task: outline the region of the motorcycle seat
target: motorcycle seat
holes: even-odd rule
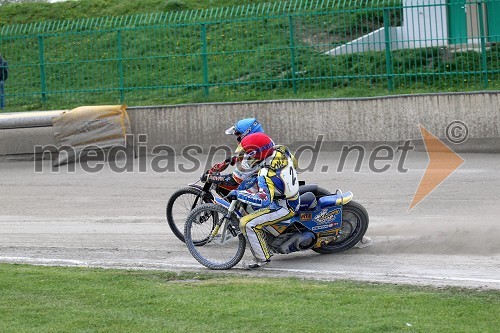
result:
[[[299,194],[304,194],[308,192],[313,192],[313,193],[317,191],[318,189],[318,185],[314,184],[310,184],[306,185],[300,185],[299,188]]]
[[[311,210],[315,208],[317,204],[317,201],[315,195],[311,192],[307,192],[305,193],[300,195],[300,201],[299,210]]]
[[[328,206],[339,205],[344,205],[348,203],[348,202],[352,200],[353,196],[352,192],[340,192],[335,194],[327,196],[322,197],[318,199],[318,206],[319,208],[323,208]]]

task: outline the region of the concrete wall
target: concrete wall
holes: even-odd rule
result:
[[[4,113],[0,114],[0,156],[11,155],[26,155],[25,157],[31,157],[29,155],[33,155],[35,145],[55,145],[56,143],[52,126],[52,118],[60,115],[64,110],[55,110],[53,111],[21,112],[13,113]]]
[[[386,49],[385,38],[385,28],[381,28],[370,33],[345,44],[335,48],[325,53],[327,55],[335,56],[342,55],[372,51],[378,52],[379,51],[383,51]],[[399,44],[400,38],[397,37],[402,34],[401,27],[391,27],[390,30],[391,49],[396,49],[400,46],[401,48],[409,43],[403,44]]]
[[[428,131],[441,138],[445,138],[446,128],[451,121],[460,120],[467,124],[469,131],[469,139],[461,145],[451,145],[457,151],[500,152],[500,92],[493,92],[408,95],[353,99],[291,100],[255,102],[195,104],[147,107],[128,107],[133,134],[147,134],[148,152],[154,145],[165,144],[178,148],[191,144],[205,146],[225,144],[234,147],[234,138],[224,134],[224,130],[233,125],[236,120],[248,117],[256,117],[276,142],[291,145],[316,141],[319,135],[323,135],[324,149],[340,149],[344,143],[363,142],[367,149],[380,142],[396,144],[405,140],[421,140],[418,124],[422,124]],[[34,145],[55,144],[52,127],[22,128],[26,120],[20,119],[14,129],[10,118],[4,121],[4,127],[0,126],[0,155],[23,154],[32,154]],[[43,120],[37,113],[22,113],[19,117],[27,117],[32,114]],[[47,111],[47,117],[54,117],[54,111]]]
[[[232,125],[238,119],[249,117],[256,117],[276,142],[288,144],[306,141],[315,141],[318,135],[323,134],[326,141],[396,142],[409,139],[421,139],[419,123],[436,136],[444,138],[447,125],[453,121],[460,120],[467,124],[469,131],[469,143],[477,144],[481,142],[498,144],[500,140],[500,92],[481,92],[477,93],[462,93],[391,96],[387,97],[352,99],[292,100],[239,103],[196,104],[156,107],[128,107],[134,134],[148,134],[148,145],[167,144],[178,146],[189,144],[209,145],[214,144],[227,144],[234,145],[234,140],[224,135],[224,130]]]

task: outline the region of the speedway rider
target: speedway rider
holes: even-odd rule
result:
[[[229,157],[224,161],[213,166],[208,173],[202,176],[201,181],[206,182],[208,178],[212,182],[227,190],[234,190],[245,180],[251,176],[256,174],[260,165],[248,165],[248,163],[243,163],[241,154],[235,156]],[[255,118],[248,118],[237,121],[235,125],[226,130],[225,133],[229,135],[235,135],[238,142],[241,142],[248,136],[255,133],[264,133],[262,126]],[[284,152],[284,155],[291,158],[294,174],[296,175],[297,161],[285,146],[276,146],[275,151]],[[363,239],[355,246],[361,248],[369,246],[374,242],[369,238],[363,235]],[[232,174],[220,175],[220,172],[224,171],[230,165],[237,165]],[[236,150],[241,153],[241,143]],[[258,259],[264,259],[262,256]],[[261,266],[258,263],[256,267]],[[298,189],[298,181],[296,185]],[[269,257],[264,260],[267,261]]]
[[[260,267],[269,262],[271,255],[264,238],[263,228],[278,222],[287,220],[293,217],[300,204],[299,189],[299,183],[297,179],[297,173],[294,166],[294,157],[286,146],[276,146],[270,137],[263,133],[254,133],[243,138],[239,148],[244,155],[241,164],[249,169],[258,169],[257,177],[252,177],[244,183],[246,190],[239,189],[230,192],[229,198],[234,198],[253,207],[253,212],[241,218],[240,223],[241,230],[247,237],[255,259],[249,262],[243,262],[243,267],[249,269]]]
[[[231,190],[237,188],[241,182],[256,172],[257,168],[246,168],[240,164],[242,156],[236,155],[228,158],[222,162],[214,165],[208,172],[208,173],[202,176],[201,180],[205,182],[205,181],[209,180],[213,183],[217,184],[223,188]],[[238,142],[240,142],[247,136],[254,133],[263,133],[264,131],[261,124],[254,118],[246,118],[236,122],[236,124],[225,131],[226,135],[235,135]],[[220,175],[220,172],[224,171],[229,165],[236,165],[236,167],[232,174]]]

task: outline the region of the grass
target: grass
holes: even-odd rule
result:
[[[0,37],[0,50],[9,62],[10,75],[6,85],[6,112],[34,110],[66,109],[89,104],[117,104],[123,102],[130,106],[209,102],[246,101],[285,98],[317,98],[360,97],[422,92],[472,91],[487,89],[500,89],[500,46],[492,45],[483,56],[477,52],[455,52],[437,47],[391,51],[392,77],[388,72],[386,52],[369,52],[331,57],[324,52],[383,26],[383,12],[378,8],[336,9],[330,5],[321,12],[304,10],[291,18],[285,15],[195,20],[173,24],[148,25],[144,23],[120,29],[80,28],[76,31],[56,31],[46,34],[22,34]],[[92,17],[183,10],[248,4],[256,1],[147,0],[142,2],[109,0],[85,0],[51,4],[13,5],[2,6],[0,21],[9,24],[19,22],[21,13],[25,23],[67,18]],[[401,18],[400,8],[390,7],[390,25],[399,25]],[[485,65],[488,70],[488,77],[481,73]]]
[[[152,12],[179,11],[185,10],[200,9],[223,6],[229,6],[252,3],[256,2],[253,0],[130,0],[126,1],[120,0],[79,0],[54,3],[47,3],[11,4],[2,6],[0,13],[0,25],[9,24],[22,24],[36,22],[58,20],[64,20],[78,18],[91,18],[95,17],[140,14]]]
[[[194,332],[377,332],[497,332],[499,325],[500,295],[498,291],[467,290],[456,288],[444,289],[390,285],[367,284],[348,282],[322,282],[293,279],[227,276],[218,274],[181,273],[70,268],[0,264],[0,332]]]
[[[155,12],[180,11],[212,8],[217,7],[224,7],[273,2],[276,0],[167,0],[130,0],[126,1],[120,0],[79,0],[54,3],[31,3],[11,4],[2,6],[0,13],[0,25],[22,24],[46,21],[74,19],[77,18],[90,18],[108,16],[114,16],[140,14]],[[399,4],[401,0],[396,0],[392,3]],[[357,6],[364,6],[364,3]]]

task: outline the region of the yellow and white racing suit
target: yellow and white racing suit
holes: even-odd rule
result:
[[[254,208],[254,212],[241,218],[240,223],[240,227],[242,231],[247,237],[254,255],[257,260],[263,261],[270,260],[271,254],[264,239],[263,230],[264,227],[278,222],[287,220],[293,217],[300,204],[299,195],[299,185],[296,170],[296,160],[287,148],[283,146],[276,146],[273,154],[260,163],[260,168],[256,180],[257,190],[252,191],[248,190],[239,190],[237,193],[238,200],[249,204]]]

